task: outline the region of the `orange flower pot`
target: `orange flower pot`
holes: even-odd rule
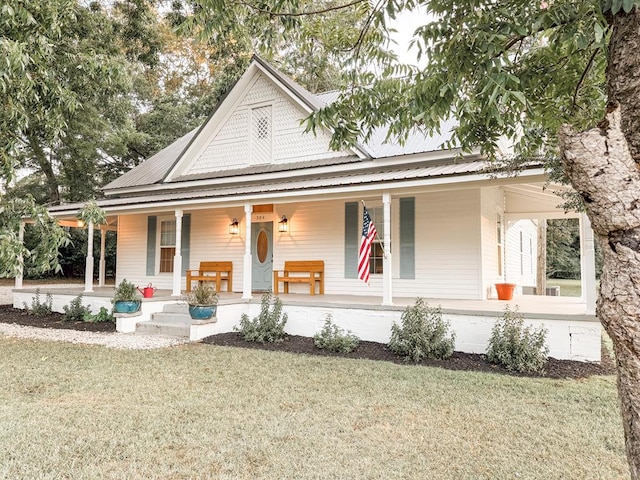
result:
[[[500,300],[511,300],[513,297],[513,295],[516,285],[511,283],[497,283],[495,285],[499,301]]]

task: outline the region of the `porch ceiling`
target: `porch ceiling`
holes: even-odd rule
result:
[[[580,215],[576,212],[566,212],[562,206],[565,201],[557,193],[569,191],[569,188],[561,185],[548,185],[545,183],[525,183],[521,184],[504,186],[505,196],[505,215],[515,218],[558,218],[577,217]]]

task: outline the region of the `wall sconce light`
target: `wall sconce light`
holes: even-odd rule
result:
[[[237,235],[239,232],[239,224],[236,218],[233,218],[233,220],[231,224],[229,224],[229,234],[233,235]]]
[[[78,221],[77,219],[77,227],[80,228],[84,228],[85,226],[85,222],[83,220],[79,219]]]
[[[278,231],[282,233],[287,232],[288,232],[288,220],[286,216],[282,215],[281,219],[278,223]]]

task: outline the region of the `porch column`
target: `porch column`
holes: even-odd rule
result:
[[[18,265],[18,271],[15,277],[14,282],[15,283],[14,287],[17,289],[22,288],[23,284],[24,264],[24,260],[21,249],[17,259]],[[24,221],[20,221],[19,232],[19,236],[18,236],[21,247],[24,247],[24,237],[25,225]]]
[[[243,265],[243,299],[248,299],[252,298],[252,265],[251,242],[252,204],[246,202],[244,206],[245,218],[245,249]]]
[[[590,221],[584,212],[580,218],[580,244],[581,266],[581,280],[582,298],[586,304],[586,313],[591,315],[595,314],[597,294],[596,282],[595,255],[594,236]]]
[[[91,221],[88,223],[87,248],[86,264],[85,273],[85,287],[84,292],[93,292],[93,274],[94,268],[93,263],[94,259],[93,254],[93,243],[94,225]]]
[[[100,228],[101,236],[100,250],[99,271],[99,277],[98,286],[101,287],[105,285],[105,273],[106,267],[105,254],[106,232],[106,228]]]
[[[182,263],[181,248],[182,224],[183,210],[175,210],[176,223],[175,240],[175,249],[173,267],[173,283],[172,296],[180,296],[181,292],[181,279]]]
[[[383,294],[382,305],[392,305],[392,269],[391,244],[391,197],[389,192],[384,192],[382,197],[383,203],[383,211],[384,231],[383,240],[385,254],[383,260]]]

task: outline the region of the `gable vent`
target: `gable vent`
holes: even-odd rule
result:
[[[251,159],[253,164],[262,164],[271,162],[272,152],[272,105],[251,108]]]

